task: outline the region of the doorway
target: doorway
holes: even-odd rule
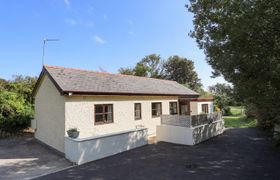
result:
[[[188,115],[189,116],[191,111],[190,110],[190,101],[184,101],[180,102],[180,115]]]

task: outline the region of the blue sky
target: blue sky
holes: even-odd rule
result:
[[[188,36],[188,32],[193,28],[192,21],[192,14],[188,12],[184,6],[189,1],[181,0],[172,1],[168,0],[96,0],[28,0],[24,1],[18,0],[11,0],[7,1],[1,1],[0,10],[0,20],[1,24],[0,29],[0,78],[11,79],[13,75],[19,74],[26,75],[38,76],[42,67],[41,61],[42,55],[42,41],[44,37],[53,38],[59,38],[60,42],[48,42],[46,49],[45,64],[96,70],[102,69],[115,74],[120,67],[129,67],[133,65],[146,55],[153,53],[159,54],[165,59],[172,55],[177,55],[185,57],[194,61],[196,70],[203,83],[204,87],[220,82],[224,82],[223,78],[218,78],[214,79],[210,78],[212,69],[206,62],[204,52],[198,48],[194,40]]]

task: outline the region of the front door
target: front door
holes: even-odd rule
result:
[[[180,114],[183,115],[190,115],[190,102],[181,102],[180,105]]]

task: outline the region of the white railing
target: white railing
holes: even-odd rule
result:
[[[220,120],[222,120],[222,116],[221,112],[212,112],[214,113],[207,114],[195,115],[191,116],[181,115],[162,115],[161,118],[161,124],[164,125],[169,125],[185,127],[189,127],[189,128],[198,126],[206,124],[210,124],[213,122]]]
[[[161,124],[164,125],[169,125],[185,127],[190,127],[192,126],[191,121],[191,116],[181,115],[162,115],[161,118]]]

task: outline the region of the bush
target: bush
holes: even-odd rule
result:
[[[30,125],[30,121],[33,115],[33,109],[31,103],[27,102],[23,96],[17,93],[13,92],[6,91],[4,90],[5,91],[0,91],[0,132],[1,132],[0,136],[4,133],[15,134],[21,132]]]
[[[1,133],[3,133],[16,134],[21,132],[25,129],[30,126],[30,121],[31,121],[30,117],[24,117],[20,116],[18,117],[14,117],[14,119],[2,119],[0,122],[0,129]]]
[[[247,104],[245,108],[245,111],[246,117],[251,118],[256,118],[257,114],[257,110],[255,106],[251,104]]]
[[[276,134],[278,135],[275,135],[274,140],[274,142],[276,146],[280,146],[280,134]]]
[[[224,116],[228,116],[232,115],[231,110],[229,106],[225,106],[227,107],[223,107],[222,112]]]

